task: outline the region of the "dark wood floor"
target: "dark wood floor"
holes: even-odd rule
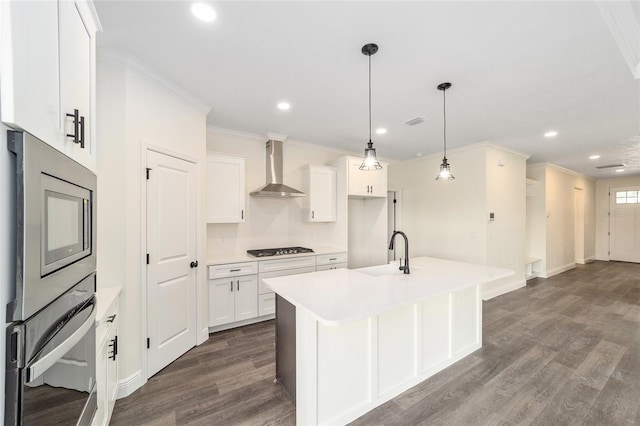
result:
[[[525,424],[544,425],[640,425],[640,265],[615,262],[594,262],[551,278],[531,280],[526,287],[483,303],[483,348],[355,421],[354,425],[412,425],[423,424],[472,425]],[[258,425],[295,424],[295,409],[278,386],[274,384],[274,325],[272,321],[212,335],[208,342],[192,350],[156,375],[130,397],[117,401],[111,425],[232,425],[237,424]]]

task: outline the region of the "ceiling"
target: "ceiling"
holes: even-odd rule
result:
[[[367,58],[359,51],[366,42],[378,43],[380,51],[372,57],[372,128],[385,127],[388,133],[372,137],[379,156],[398,161],[442,151],[443,99],[436,86],[448,80],[454,85],[447,93],[447,141],[449,149],[486,141],[531,155],[529,163],[547,161],[596,178],[620,176],[612,170],[598,170],[594,166],[622,162],[628,166],[624,175],[640,175],[640,79],[635,79],[595,2],[532,2],[482,1],[464,2],[266,1],[210,2],[218,14],[214,23],[199,22],[191,13],[188,1],[95,1],[104,32],[99,35],[99,44],[126,51],[211,107],[207,121],[210,126],[258,134],[280,133],[292,139],[360,152],[368,140]],[[425,122],[411,127],[402,123],[419,115],[426,118]],[[276,108],[278,101],[288,101],[292,108],[286,112]],[[544,132],[557,130],[558,136],[545,139]],[[602,155],[597,161],[587,159],[592,154]],[[634,3],[634,19],[637,23],[638,9]]]

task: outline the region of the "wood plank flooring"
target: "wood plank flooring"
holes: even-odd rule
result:
[[[532,279],[526,287],[483,303],[483,348],[353,422],[359,425],[640,425],[640,265],[620,262],[595,262],[547,279]],[[150,379],[148,383],[129,397],[117,401],[111,425],[295,425],[295,409],[279,386],[275,384],[274,323],[270,321],[215,334],[204,344],[192,350]]]

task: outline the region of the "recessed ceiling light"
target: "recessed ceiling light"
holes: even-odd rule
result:
[[[419,152],[420,153],[416,153],[415,156],[417,157],[421,157],[423,154]]]
[[[552,137],[557,136],[558,132],[556,131],[549,131],[544,134],[545,137]]]
[[[616,169],[615,172],[618,173],[625,172],[625,169]]]
[[[381,134],[386,134],[387,130],[384,128],[380,128],[376,129],[376,134],[383,135]]]
[[[599,159],[600,157],[600,155],[591,155],[589,158],[589,159],[594,160]]]
[[[286,110],[290,109],[290,104],[287,102],[279,102],[277,105],[278,108],[282,110]]]
[[[217,16],[215,10],[210,6],[204,3],[194,3],[191,8],[192,13],[199,19],[206,22],[211,22],[215,20]]]

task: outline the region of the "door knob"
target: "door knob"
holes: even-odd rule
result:
[[[197,268],[198,266],[198,261],[194,261],[190,263],[190,267],[193,268]]]

